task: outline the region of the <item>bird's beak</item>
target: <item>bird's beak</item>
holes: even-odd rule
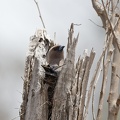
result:
[[[59,49],[59,51],[62,51],[65,46],[60,46]]]

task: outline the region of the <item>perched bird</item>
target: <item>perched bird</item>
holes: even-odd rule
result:
[[[59,66],[63,65],[64,61],[64,51],[63,50],[65,46],[57,45],[55,46],[54,46],[51,48],[50,49],[48,52],[47,57],[47,61],[50,66]]]
[[[46,61],[47,59],[48,65],[40,65],[44,68],[45,72],[45,78],[46,78],[44,82],[50,84],[55,85],[60,73],[62,67],[64,63],[64,52],[63,50],[65,46],[58,45],[54,46],[51,48],[50,49],[47,54]]]

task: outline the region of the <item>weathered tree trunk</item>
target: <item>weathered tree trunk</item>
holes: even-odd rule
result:
[[[68,45],[67,50],[67,54],[64,65],[63,67],[57,83],[55,90],[54,98],[53,103],[52,120],[73,120],[82,119],[83,117],[84,108],[85,104],[85,100],[87,85],[88,83],[89,73],[95,54],[93,50],[91,51],[90,58],[87,54],[87,52],[84,57],[84,58],[79,59],[75,69],[75,49],[78,39],[78,35],[77,38],[73,38],[73,33],[74,29],[73,28],[73,24],[72,24],[69,32]]]
[[[104,2],[101,0],[101,3],[96,0],[92,0],[93,7],[101,18],[106,34],[105,39],[105,43],[104,48],[96,67],[95,72],[90,83],[90,88],[88,85],[89,76],[92,64],[95,56],[95,53],[92,48],[90,55],[88,55],[87,51],[84,51],[83,57],[79,57],[78,61],[75,64],[75,50],[78,40],[79,35],[74,39],[74,24],[72,23],[70,28],[68,37],[67,54],[59,76],[56,80],[53,75],[50,79],[53,81],[55,80],[55,84],[51,87],[50,84],[47,84],[46,72],[43,68],[43,65],[47,65],[46,59],[46,55],[50,47],[55,44],[48,38],[45,30],[38,30],[34,36],[30,38],[30,42],[29,49],[27,56],[26,61],[23,91],[23,102],[21,106],[20,116],[20,120],[86,120],[89,111],[89,107],[91,96],[92,98],[92,114],[94,120],[100,120],[104,119],[102,115],[104,111],[103,106],[106,89],[108,79],[108,75],[109,69],[111,72],[111,78],[109,79],[110,83],[110,87],[108,99],[106,102],[108,102],[108,120],[117,120],[120,104],[119,86],[120,74],[120,16],[116,11],[118,7],[119,0],[112,0]],[[103,75],[101,88],[98,106],[97,114],[95,117],[94,104],[95,106],[94,99],[94,94],[96,87],[97,82],[101,73],[102,70]],[[86,91],[88,87],[88,92]]]
[[[41,65],[45,65],[46,63],[46,54],[49,48],[52,43],[47,37],[44,30],[38,31],[37,30],[37,35],[33,36],[30,40],[29,51],[27,55],[27,57],[25,71],[24,85],[23,92],[23,102],[21,106],[21,110],[20,117],[21,120],[66,120],[73,120],[82,119],[85,107],[85,100],[87,88],[90,69],[95,55],[95,53],[92,49],[90,56],[89,57],[87,51],[84,52],[84,57],[78,59],[78,60],[75,66],[75,50],[77,43],[79,35],[75,38],[73,37],[74,29],[74,24],[71,24],[68,41],[67,51],[67,55],[56,85],[54,89],[54,94],[52,100],[52,110],[49,109],[49,95],[48,95],[50,91],[48,91],[49,87],[49,85],[44,82],[46,78],[45,77],[45,72]]]
[[[105,1],[101,0],[101,3],[95,0],[92,0],[92,2],[93,6],[97,13],[100,17],[102,21],[103,25],[103,27],[105,30],[106,34],[105,45],[105,49],[107,49],[107,53],[103,55],[104,60],[103,67],[103,78],[101,90],[99,102],[97,115],[96,120],[101,120],[102,118],[102,113],[104,112],[103,107],[103,101],[105,96],[106,86],[108,74],[108,71],[110,68],[111,72],[111,77],[110,90],[108,100],[108,120],[117,120],[118,113],[119,111],[119,107],[120,103],[118,102],[119,100],[119,92],[120,68],[120,17],[118,12],[117,14],[117,10],[119,10],[120,6],[118,6],[119,2],[118,0],[114,0],[103,2]],[[111,67],[110,65],[111,63]]]
[[[48,39],[44,30],[38,30],[36,34],[32,37],[30,39],[29,51],[28,52],[25,65],[25,74],[24,78],[23,95],[23,102],[21,106],[21,110],[20,117],[21,120],[47,120],[48,116],[48,111],[47,104],[48,106],[47,97],[47,90],[48,86],[47,84],[43,84],[43,80],[45,75],[43,69],[41,65],[46,63],[45,57],[48,50],[49,43]]]

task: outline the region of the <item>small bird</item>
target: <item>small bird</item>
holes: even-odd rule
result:
[[[48,52],[47,57],[47,61],[50,66],[59,66],[63,65],[64,61],[64,51],[63,50],[65,46],[57,45],[56,45],[51,48],[50,49]]]
[[[47,54],[46,61],[47,59],[48,65],[40,65],[44,68],[45,72],[45,78],[46,78],[44,82],[50,84],[54,85],[55,83],[56,85],[56,82],[59,76],[61,70],[64,63],[64,52],[63,50],[65,46],[57,45],[55,46],[54,46],[51,48],[50,49]]]

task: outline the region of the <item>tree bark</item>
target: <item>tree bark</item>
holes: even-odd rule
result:
[[[104,55],[104,59],[103,74],[103,79],[100,96],[99,102],[97,115],[96,120],[100,120],[102,119],[103,107],[103,102],[105,94],[106,85],[107,81],[108,71],[110,67],[111,73],[111,77],[110,90],[108,100],[108,120],[117,120],[119,109],[119,105],[120,105],[118,101],[119,101],[119,91],[120,67],[120,31],[120,17],[118,13],[117,12],[119,1],[117,0],[106,1],[101,0],[101,3],[95,0],[92,0],[93,6],[97,13],[100,17],[102,21],[103,25],[103,29],[104,28],[106,32],[106,37],[107,35],[105,42],[105,47],[108,43],[109,44],[107,50],[107,54]],[[110,62],[112,65],[109,67],[109,66]]]
[[[47,65],[46,60],[46,52],[47,54],[49,48],[55,44],[51,41],[51,40],[47,38],[46,32],[43,30],[38,30],[36,34],[30,40],[29,50],[27,56],[26,62],[25,73],[23,91],[23,102],[21,106],[20,119],[21,120],[77,120],[84,119],[85,103],[86,93],[87,89],[90,70],[95,56],[95,51],[91,50],[90,56],[89,56],[87,51],[84,52],[84,55],[81,59],[80,56],[75,66],[75,49],[78,41],[79,33],[75,39],[74,36],[74,25],[72,22],[69,32],[68,42],[67,49],[67,54],[61,71],[58,80],[57,78],[57,82],[53,88],[48,84],[47,83],[43,81],[47,81],[46,74],[42,66]],[[51,94],[52,98],[48,98]],[[51,90],[52,88],[52,94],[51,92],[50,94]]]
[[[108,79],[110,82],[110,87],[109,94],[107,102],[108,102],[108,117],[107,115],[108,120],[117,120],[119,111],[120,103],[119,85],[120,75],[120,17],[117,10],[118,6],[119,0],[115,0],[105,1],[101,0],[101,4],[98,0],[92,0],[93,7],[101,19],[106,33],[105,40],[104,48],[96,67],[95,72],[90,83],[90,88],[88,85],[89,81],[89,76],[91,68],[95,56],[95,52],[92,48],[90,55],[89,55],[87,50],[84,50],[83,57],[79,57],[77,62],[75,64],[75,51],[78,40],[79,33],[75,39],[74,34],[74,23],[71,24],[68,36],[67,53],[62,69],[58,77],[55,78],[54,74],[46,73],[45,68],[42,66],[47,66],[49,64],[46,61],[46,55],[48,51],[55,43],[48,38],[45,30],[37,30],[36,34],[30,38],[30,43],[28,53],[26,58],[24,79],[23,92],[23,101],[21,105],[20,120],[86,120],[87,118],[90,100],[92,96],[92,109],[93,119],[99,120],[103,120],[103,113],[104,111],[103,106],[107,83]],[[97,82],[101,73],[103,71],[102,85],[99,97],[98,108],[96,117],[95,118],[94,103],[94,94],[96,87]],[[48,82],[48,80],[55,81],[55,84],[51,86]],[[109,79],[108,75],[109,69],[111,72],[111,78]],[[48,76],[52,76],[51,78],[47,78]],[[89,89],[87,93],[87,88]]]
[[[24,78],[23,93],[23,102],[21,106],[20,120],[47,120],[48,116],[48,108],[47,88],[48,88],[47,84],[43,84],[43,80],[45,75],[44,72],[44,71],[41,65],[46,63],[46,58],[45,60],[46,53],[48,50],[48,46],[49,44],[48,39],[44,30],[38,30],[35,35],[30,38],[30,43],[28,52],[25,65],[25,74]]]

